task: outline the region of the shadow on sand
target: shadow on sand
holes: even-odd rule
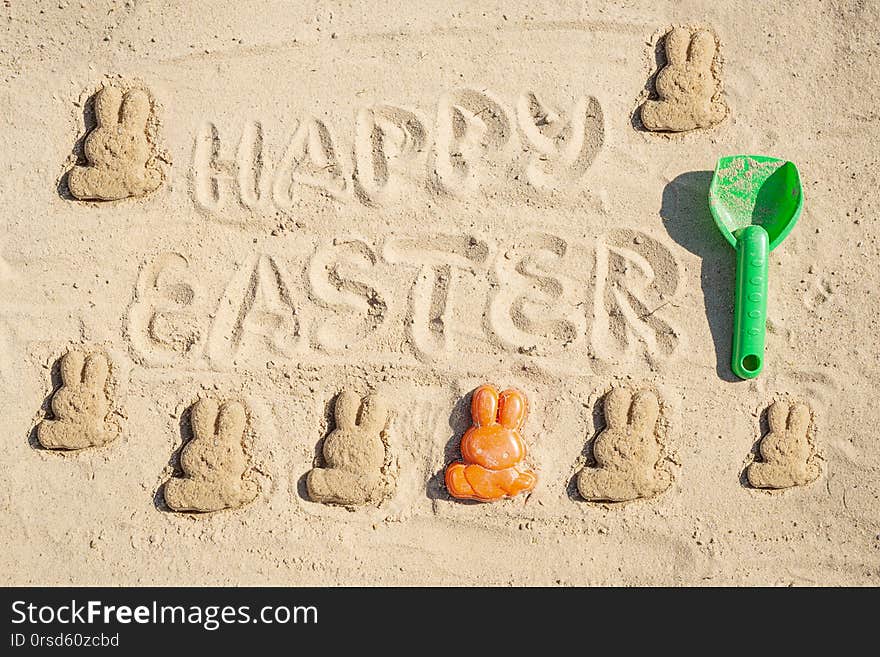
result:
[[[663,191],[660,214],[669,236],[689,251],[701,258],[700,282],[703,295],[705,310],[716,353],[716,371],[719,377],[726,381],[739,381],[730,368],[735,276],[735,253],[716,227],[709,209],[708,190],[713,175],[712,171],[694,171],[681,174],[667,184]]]

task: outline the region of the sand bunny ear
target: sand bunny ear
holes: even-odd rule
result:
[[[498,414],[501,425],[509,429],[521,429],[525,421],[528,409],[527,401],[524,395],[519,391],[515,389],[509,389],[501,393],[499,400],[499,409]]]
[[[127,93],[122,101],[121,114],[121,122],[124,128],[131,132],[143,131],[146,127],[147,121],[149,117],[150,107],[149,99],[145,92],[138,90],[132,90]]]
[[[62,358],[60,364],[60,368],[63,386],[79,386],[82,382],[85,356],[82,351],[72,350],[65,354]]]
[[[791,406],[788,416],[787,426],[790,433],[800,436],[807,433],[811,419],[810,410],[805,404],[797,403]]]
[[[716,48],[716,43],[714,38],[711,33],[706,30],[698,30],[694,34],[691,40],[688,52],[688,61],[695,66],[705,70],[710,68],[714,59]]]
[[[233,442],[239,442],[244,432],[247,419],[245,408],[240,402],[234,401],[229,401],[222,405],[219,412],[216,423],[216,433],[221,439]]]
[[[770,431],[774,433],[783,433],[787,428],[789,413],[789,406],[786,402],[780,401],[776,401],[769,407],[767,415]]]
[[[634,395],[630,410],[630,414],[629,421],[634,431],[640,434],[649,434],[653,433],[659,414],[659,402],[656,395],[652,392],[648,391],[639,391]]]
[[[388,413],[386,405],[382,397],[374,394],[366,397],[362,402],[359,426],[371,434],[381,432],[385,427]]]
[[[82,373],[83,382],[85,386],[93,390],[102,390],[106,383],[109,373],[109,364],[106,355],[99,352],[95,352],[86,357]]]
[[[604,402],[604,412],[607,428],[613,431],[624,431],[629,424],[629,414],[632,401],[632,396],[629,390],[622,388],[614,388],[607,395]]]
[[[118,124],[120,119],[119,114],[122,101],[122,94],[116,87],[104,87],[95,97],[94,107],[97,127],[110,127]]]
[[[218,409],[219,405],[216,400],[208,398],[200,400],[193,405],[191,413],[191,423],[195,439],[210,440],[215,436],[217,427]]]
[[[361,402],[360,397],[351,391],[345,390],[338,395],[335,404],[335,419],[337,428],[349,430],[356,428],[358,412]]]
[[[669,32],[665,38],[665,49],[667,60],[667,65],[676,68],[682,67],[687,61],[687,56],[691,38],[690,32],[682,28],[675,28]]]
[[[490,385],[483,385],[475,390],[472,397],[471,408],[472,421],[475,426],[489,426],[497,423],[498,393],[496,389]]]

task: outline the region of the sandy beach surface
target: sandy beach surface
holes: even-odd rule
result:
[[[880,4],[855,1],[709,3],[697,0],[608,2],[329,2],[5,1],[0,30],[0,152],[4,154],[0,248],[0,583],[8,585],[875,585],[880,583],[880,488],[878,334],[877,150],[880,133]],[[730,370],[735,253],[712,222],[706,194],[720,155],[768,154],[797,164],[803,188],[803,213],[790,236],[770,255],[766,361],[760,377],[742,382]],[[534,489],[492,504],[455,501],[444,483],[444,468],[459,457],[474,389],[485,383],[522,390],[530,406],[520,434],[529,454],[516,466],[538,476]]]

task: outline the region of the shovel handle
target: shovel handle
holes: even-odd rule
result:
[[[769,243],[768,235],[765,229],[757,225],[750,225],[737,233],[735,304],[731,370],[742,379],[756,378],[763,368],[767,307]]]

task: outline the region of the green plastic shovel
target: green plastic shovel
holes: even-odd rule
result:
[[[763,369],[767,305],[769,252],[781,243],[793,228],[802,211],[803,195],[798,170],[792,162],[764,156],[736,155],[719,159],[711,183],[709,193],[710,209],[719,230],[736,251],[735,303],[731,368],[739,378],[748,379],[756,377]]]

